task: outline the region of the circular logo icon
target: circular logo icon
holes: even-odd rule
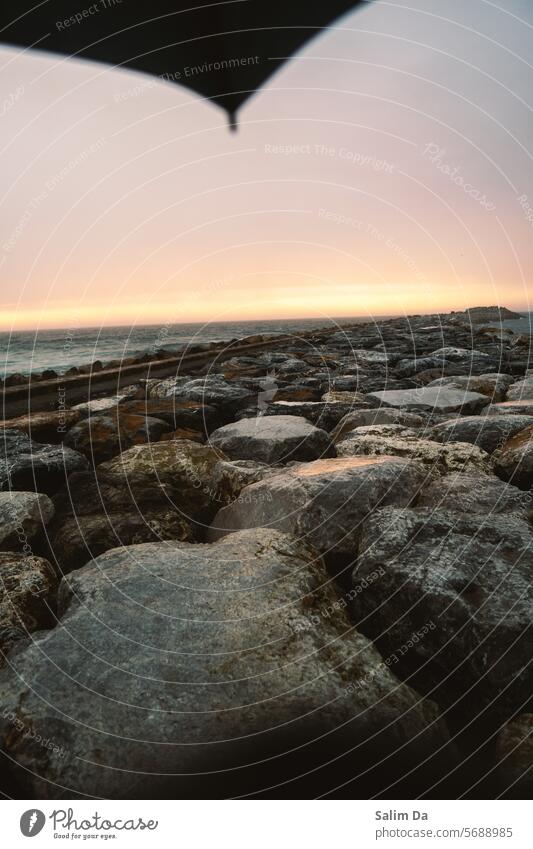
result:
[[[20,829],[23,835],[27,837],[33,837],[40,833],[44,826],[46,821],[45,813],[38,809],[30,809],[23,813],[20,819]]]

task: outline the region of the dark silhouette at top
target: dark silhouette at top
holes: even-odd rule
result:
[[[0,42],[103,62],[110,65],[135,69],[184,85],[219,105],[228,113],[230,126],[235,127],[237,110],[282,64],[308,41],[344,13],[359,5],[366,0],[227,0],[202,4],[194,0],[154,0],[146,4],[135,0],[81,0],[75,3],[69,0],[0,0]]]

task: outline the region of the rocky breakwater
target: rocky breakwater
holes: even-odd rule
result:
[[[0,464],[0,668],[0,731],[6,788],[22,796],[187,797],[386,794],[396,796],[526,793],[532,682],[527,663],[531,632],[533,386],[528,343],[502,328],[473,324],[473,314],[403,318],[309,333],[271,348],[208,361],[197,374],[143,380],[110,398],[90,399],[60,412],[3,422]]]

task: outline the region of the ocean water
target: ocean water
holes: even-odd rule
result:
[[[15,373],[29,374],[51,368],[61,373],[73,366],[80,366],[99,360],[103,363],[149,352],[153,353],[159,349],[178,350],[189,343],[194,344],[223,341],[255,334],[278,334],[293,333],[331,325],[332,319],[315,319],[247,321],[200,324],[181,324],[107,327],[103,328],[78,328],[0,333],[0,378]],[[368,320],[355,317],[338,319],[339,323]]]
[[[336,320],[323,318],[311,319],[251,321],[133,326],[78,328],[0,333],[0,378],[15,373],[28,374],[50,368],[62,373],[72,366],[86,365],[98,359],[104,363],[149,352],[153,353],[159,349],[178,350],[188,344],[223,341],[255,334],[286,334],[329,326],[335,321],[342,325],[350,322],[367,321],[366,317],[343,317]],[[517,333],[533,334],[533,313],[525,313],[521,319],[501,323]]]

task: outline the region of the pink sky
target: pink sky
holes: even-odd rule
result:
[[[412,0],[408,6],[396,1],[370,4],[312,42],[243,107],[238,133],[228,133],[224,113],[179,86],[90,63],[0,49],[0,275],[0,329],[113,324],[425,312],[496,303],[528,310],[533,257],[532,67],[527,61],[533,32],[533,10],[528,0],[508,0],[503,10],[484,0]]]

